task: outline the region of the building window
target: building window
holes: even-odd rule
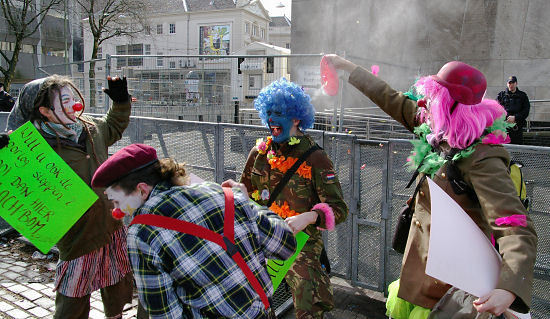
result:
[[[149,44],[145,44],[144,47],[144,54],[147,55],[151,55],[151,45]]]
[[[169,62],[169,66],[171,69],[175,69],[176,67],[176,63],[175,61],[171,61]]]
[[[103,82],[99,81],[96,84],[97,94],[96,94],[98,105],[96,106],[100,107],[102,103],[103,105],[104,99],[104,94],[105,94],[102,89],[103,85]]]
[[[34,46],[32,45],[23,44],[21,50],[21,52],[25,53],[34,54],[35,52]],[[62,56],[64,57],[64,50]]]
[[[252,27],[252,36],[257,36],[258,34],[258,27],[255,23]]]
[[[143,55],[143,44],[139,43],[141,44],[128,44],[128,50],[127,48],[128,55]],[[143,64],[143,58],[131,57],[133,58],[128,58],[128,66],[142,66]]]
[[[261,83],[262,79],[262,75],[260,74],[256,74],[258,75],[249,75],[249,86],[248,84],[249,89],[259,89],[262,87]]]
[[[102,48],[100,47],[98,47],[97,52],[97,59],[102,59]]]
[[[290,49],[290,43],[286,43],[285,46],[287,49]]]
[[[150,35],[151,33],[151,27],[148,25],[144,27],[144,30],[146,35]]]
[[[170,25],[169,23],[169,33],[171,34],[175,34],[176,32],[176,27],[175,23],[171,23]]]
[[[127,53],[127,46],[125,45],[118,45],[120,46],[116,46],[116,55],[126,55]],[[121,69],[119,68],[124,67],[127,65],[127,59],[118,57],[117,59],[116,57],[117,65],[117,69]]]
[[[265,39],[265,29],[263,28],[261,28],[260,33],[260,37],[263,39]]]
[[[157,24],[157,34],[163,34],[163,25],[161,24]]]
[[[250,24],[249,22],[245,22],[245,32],[246,34],[250,34]]]
[[[163,67],[164,65],[164,61],[163,57],[157,57],[157,67]],[[162,52],[158,52],[157,55],[163,55],[163,53]]]

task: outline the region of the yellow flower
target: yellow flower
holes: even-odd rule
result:
[[[260,195],[259,190],[255,190],[257,191],[254,191],[251,195],[252,198],[256,201],[258,201],[260,199]]]
[[[291,145],[295,145],[300,143],[300,139],[299,139],[295,137],[290,137],[290,140],[288,144]]]

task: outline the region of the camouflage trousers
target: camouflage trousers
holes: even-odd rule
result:
[[[296,318],[300,319],[319,318],[323,318],[323,313],[334,309],[333,294],[329,276],[322,267],[319,260],[322,247],[322,241],[318,240],[312,244],[308,242],[285,277],[286,281],[290,287],[293,296]]]

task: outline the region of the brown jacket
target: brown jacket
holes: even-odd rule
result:
[[[108,158],[108,147],[118,141],[129,124],[130,108],[130,102],[121,104],[114,103],[105,116],[100,118],[94,118],[87,116],[81,117],[87,121],[95,124],[93,126],[88,124],[91,136],[87,136],[85,144],[85,150],[69,143],[62,143],[58,145],[55,138],[45,138],[62,159],[75,171],[84,182],[90,185],[92,177],[98,166]],[[70,229],[57,244],[61,260],[72,260],[97,249],[109,243],[114,232],[123,226],[121,222],[113,218],[110,212],[112,205],[104,193],[104,188],[99,189],[93,189],[99,198],[77,222]],[[99,164],[94,157],[93,152],[94,150]]]
[[[502,266],[499,281],[496,288],[504,289],[514,293],[517,297],[511,308],[521,312],[527,312],[531,304],[531,295],[533,280],[533,270],[536,254],[537,236],[531,220],[527,217],[528,227],[495,226],[496,218],[517,214],[527,214],[518,196],[508,173],[509,154],[502,146],[481,144],[475,147],[474,153],[468,157],[459,161],[457,165],[465,180],[475,191],[477,198],[473,199],[466,195],[455,195],[445,174],[446,170],[445,164],[432,179],[463,208],[488,238],[493,234],[502,257]],[[426,263],[428,254],[431,219],[430,195],[427,182],[422,183],[417,200],[402,264],[400,286],[398,296],[416,305],[431,309],[451,286],[425,274]],[[417,107],[416,102],[409,99],[400,92],[395,91],[386,83],[359,66],[350,75],[349,82],[367,96],[383,110],[410,130],[419,124],[416,115]]]

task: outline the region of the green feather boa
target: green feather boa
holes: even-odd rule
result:
[[[434,150],[427,140],[427,135],[431,134],[431,130],[427,123],[414,128],[414,132],[418,137],[418,139],[412,140],[413,148],[405,166],[412,171],[418,169],[419,172],[427,174],[432,177],[447,161]],[[454,155],[453,161],[457,161],[463,158],[469,157],[474,151],[476,146],[481,143],[484,137],[494,132],[500,131],[502,134],[506,134],[506,129],[514,125],[505,121],[505,114],[503,116],[495,120],[491,126],[487,128],[485,133],[477,140],[473,144]]]

